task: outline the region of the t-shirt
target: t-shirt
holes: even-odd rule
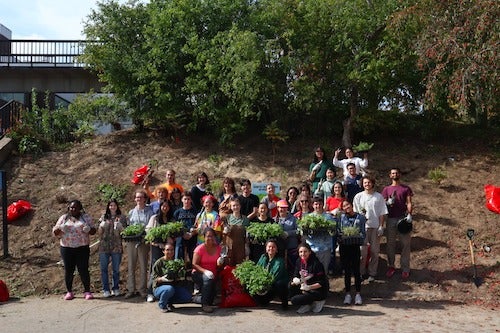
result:
[[[251,194],[247,197],[246,197],[242,195],[238,196],[241,206],[241,214],[246,216],[250,215],[253,211],[253,210],[259,206],[259,199],[256,195],[252,194]]]
[[[200,257],[200,261],[199,265],[203,268],[209,270],[215,274],[217,273],[217,260],[220,256],[221,250],[221,246],[217,245],[215,253],[211,255],[207,252],[205,244],[200,244],[195,248],[194,253],[198,255]],[[194,269],[193,272],[195,271]]]
[[[200,244],[204,243],[204,233],[206,228],[211,228],[216,231],[217,241],[220,242],[220,235],[222,231],[222,224],[219,215],[216,211],[212,210],[210,213],[205,211],[198,213],[196,218],[195,227],[198,233],[197,236],[197,243]]]
[[[337,208],[340,208],[341,203],[346,199],[344,198],[339,198],[331,196],[327,198],[326,203],[326,209],[327,211],[331,211]]]
[[[367,228],[379,228],[379,218],[380,216],[388,214],[388,211],[383,197],[380,193],[376,192],[370,193],[364,191],[359,193],[354,197],[353,204],[354,211],[360,213],[364,214],[367,220],[366,224]]]
[[[195,221],[197,214],[197,213],[194,207],[191,207],[193,208],[187,210],[181,207],[174,212],[173,217],[174,221],[180,221],[184,223],[185,228],[189,231],[190,228],[194,227]]]
[[[413,196],[413,193],[410,187],[406,185],[401,184],[395,186],[391,185],[387,186],[382,190],[382,195],[386,201],[390,196],[394,196],[394,204],[387,206],[388,210],[388,218],[400,218],[404,216],[407,212],[407,208],[406,204],[407,198]]]

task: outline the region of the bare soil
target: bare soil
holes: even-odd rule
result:
[[[177,181],[187,189],[194,185],[196,173],[206,171],[212,180],[229,176],[237,179],[245,177],[255,182],[280,182],[284,189],[298,184],[307,177],[307,169],[312,158],[312,147],[319,143],[310,141],[296,141],[281,145],[272,164],[270,144],[262,139],[249,139],[229,149],[220,147],[204,138],[165,138],[152,132],[139,134],[124,130],[74,145],[66,151],[44,153],[42,157],[14,156],[3,166],[8,176],[8,203],[21,199],[31,201],[34,209],[30,214],[9,225],[9,258],[0,259],[0,279],[5,280],[13,297],[60,294],[64,292],[63,269],[58,263],[60,259],[58,242],[50,233],[58,217],[66,211],[65,200],[77,198],[83,202],[87,212],[96,220],[103,212],[106,203],[99,201],[98,185],[106,183],[130,185],[127,203],[121,208],[124,212],[133,207],[133,192],[135,188],[131,181],[133,171],[153,159],[160,161],[152,184],[163,182],[165,172],[169,167],[177,170]],[[384,243],[381,250],[380,279],[362,289],[365,299],[387,299],[422,302],[444,302],[467,305],[473,304],[498,310],[500,300],[499,261],[500,241],[499,236],[500,216],[485,209],[484,184],[500,184],[499,153],[487,149],[487,143],[467,141],[443,141],[430,144],[399,139],[376,142],[369,156],[371,172],[376,176],[379,191],[389,182],[388,171],[393,165],[402,168],[404,182],[411,186],[414,192],[414,229],[412,241],[411,275],[409,280],[402,281],[399,274],[390,279],[385,279],[386,261]],[[482,283],[478,288],[472,283],[473,271],[466,231],[469,227],[475,230],[474,242],[477,271]],[[98,293],[101,289],[96,245],[91,252],[91,271],[93,290]],[[428,171],[440,166],[444,168],[447,177],[439,185],[429,179]],[[331,279],[331,291],[336,299],[342,297],[343,279],[339,277]],[[126,257],[122,265],[122,289],[125,285]],[[490,253],[483,251],[483,244],[492,248]],[[78,278],[75,282],[76,292],[81,286]],[[332,142],[331,147],[339,146],[339,142]]]

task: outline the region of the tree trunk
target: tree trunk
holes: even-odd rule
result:
[[[351,87],[349,103],[350,113],[349,117],[343,121],[343,128],[342,143],[343,147],[352,147],[352,132],[354,125],[354,119],[358,112],[358,90],[356,85],[352,85]]]

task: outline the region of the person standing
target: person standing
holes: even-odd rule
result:
[[[202,205],[202,198],[207,194],[207,188],[210,184],[210,182],[208,176],[205,172],[202,172],[197,175],[197,184],[192,187],[190,193],[191,193],[192,205],[193,207],[196,211],[196,213],[200,212],[203,206]]]
[[[160,188],[166,188],[169,194],[170,195],[173,189],[176,188],[178,189],[180,193],[184,192],[183,186],[177,183],[176,182],[176,173],[173,169],[169,169],[166,173],[166,182],[161,184],[156,187],[156,191]],[[145,182],[143,186],[143,187],[146,192],[149,199],[156,199],[156,198],[155,194],[150,191],[148,182]],[[170,197],[167,198],[170,199]]]
[[[275,188],[274,184],[270,183],[266,185],[266,191],[267,195],[262,198],[261,202],[266,204],[268,206],[269,212],[271,218],[275,218],[277,216],[278,212],[276,203],[281,199],[275,194]]]
[[[352,204],[346,200],[341,203],[343,213],[340,217],[337,226],[338,237],[340,257],[344,273],[344,282],[346,294],[344,300],[344,304],[350,305],[352,301],[351,288],[351,277],[354,276],[355,284],[355,305],[362,305],[361,288],[360,259],[360,245],[363,244],[366,233],[365,224],[366,220],[363,215],[353,211]]]
[[[407,222],[412,223],[412,201],[413,193],[410,187],[402,183],[400,179],[401,173],[400,168],[391,168],[389,175],[392,184],[383,188],[382,195],[387,202],[388,218],[386,228],[388,265],[388,269],[385,275],[389,278],[393,276],[395,272],[395,257],[396,239],[399,238],[402,248],[400,261],[403,279],[408,279],[410,272],[410,250],[411,232],[403,233],[399,233],[397,226],[399,220],[406,217]]]
[[[195,226],[195,222],[197,214],[197,210],[193,205],[192,197],[190,192],[184,192],[182,196],[182,200],[183,206],[177,210],[173,214],[173,220],[183,222],[185,230],[186,231],[182,237],[181,241],[176,240],[176,246],[175,248],[176,258],[183,259],[187,262],[191,263],[193,256],[193,252],[197,244],[196,238],[191,232]]]
[[[335,152],[333,160],[333,165],[343,169],[343,175],[345,179],[349,173],[346,166],[350,163],[354,163],[356,168],[356,174],[360,174],[364,175],[364,169],[368,167],[368,155],[365,151],[363,158],[355,157],[352,148],[346,148],[345,151],[346,159],[339,160],[339,155],[342,149],[338,148]]]
[[[123,252],[122,241],[120,233],[126,225],[126,217],[122,214],[116,199],[111,199],[108,203],[104,215],[100,218],[100,222],[98,230],[99,242],[99,258],[101,275],[101,279],[103,291],[103,297],[118,296],[120,295],[119,283],[120,277],[120,266]],[[111,260],[112,272],[112,287],[110,292],[110,289],[108,267]]]
[[[360,269],[362,276],[366,276],[366,272],[365,261],[367,257],[368,245],[370,249],[370,259],[368,265],[368,282],[372,282],[375,281],[377,275],[380,247],[380,238],[384,233],[385,220],[388,213],[384,198],[381,194],[375,191],[374,187],[375,183],[375,179],[370,176],[364,176],[362,180],[364,191],[357,194],[354,198],[353,203],[354,211],[365,215],[366,221],[366,236],[364,244],[362,247],[362,256],[364,259],[361,265]]]
[[[289,208],[286,200],[283,199],[277,202],[278,214],[275,219],[276,223],[280,225],[283,230],[280,240],[276,241],[279,247],[279,252],[283,252],[287,269],[290,275],[294,272],[295,265],[298,258],[297,247],[299,243],[299,235],[297,222],[297,218],[288,211]]]
[[[363,191],[362,183],[361,182],[362,176],[356,172],[356,167],[354,163],[348,163],[346,166],[348,173],[344,178],[344,187],[346,192],[347,200],[352,203],[355,195],[358,193]]]
[[[225,224],[224,229],[225,241],[229,250],[228,255],[229,261],[229,265],[235,266],[241,263],[249,256],[250,252],[246,229],[250,224],[249,219],[245,216],[241,214],[241,206],[239,201],[236,197],[230,200],[230,205],[229,205],[231,212],[226,218],[227,223]]]
[[[329,168],[333,170],[334,166],[331,163],[326,156],[325,151],[322,147],[316,147],[314,151],[314,155],[313,160],[309,167],[309,179],[312,183],[312,192],[314,193],[319,186],[319,184],[326,180],[326,172]]]
[[[137,265],[139,263],[139,273],[140,281],[137,289],[141,297],[148,298],[147,288],[148,272],[149,247],[142,238],[141,240],[127,242],[126,248],[127,248],[128,267],[127,286],[128,291],[124,298],[130,298],[134,296],[136,292],[136,280],[135,276]],[[128,214],[128,223],[131,225],[142,225],[146,227],[149,221],[154,214],[151,208],[146,204],[147,196],[146,192],[142,190],[137,190],[134,198],[136,205]]]
[[[249,179],[243,179],[240,184],[242,192],[242,194],[238,196],[241,206],[241,214],[246,216],[249,220],[253,220],[257,216],[257,212],[259,204],[259,199],[256,195],[251,193],[251,183]]]
[[[67,213],[61,216],[52,230],[53,235],[59,238],[60,242],[60,251],[64,266],[65,274],[65,283],[67,292],[63,299],[70,300],[74,299],[73,286],[73,281],[75,269],[77,267],[84,289],[84,297],[87,301],[94,298],[90,290],[90,279],[89,266],[90,246],[89,248],[90,239],[89,235],[96,234],[96,229],[90,216],[84,213],[82,203],[78,200],[72,200],[68,206]]]

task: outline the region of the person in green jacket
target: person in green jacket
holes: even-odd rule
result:
[[[284,310],[288,309],[288,275],[283,258],[278,256],[278,246],[276,240],[271,239],[266,242],[266,253],[262,255],[257,263],[257,265],[264,267],[273,277],[273,282],[269,291],[262,295],[255,295],[254,298],[259,305],[267,305],[275,296],[279,297],[282,303],[281,305]]]

